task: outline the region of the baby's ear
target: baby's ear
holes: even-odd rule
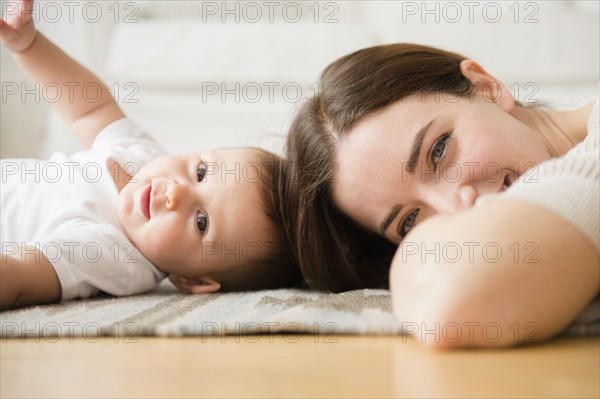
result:
[[[191,294],[203,294],[214,293],[219,291],[221,287],[220,283],[213,279],[207,276],[203,277],[183,277],[184,280],[184,284]]]

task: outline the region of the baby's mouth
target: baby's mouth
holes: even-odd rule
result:
[[[151,216],[150,214],[151,194],[152,187],[150,183],[142,192],[140,196],[140,208],[146,219],[150,220]]]

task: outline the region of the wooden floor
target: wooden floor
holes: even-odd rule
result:
[[[409,337],[305,336],[264,336],[213,338],[158,338],[142,337],[134,339],[114,338],[60,339],[56,342],[12,339],[2,341],[0,347],[0,394],[1,398],[22,397],[255,397],[568,397],[598,398],[600,394],[600,339],[563,339],[540,345],[507,350],[472,350],[437,352],[422,347]]]

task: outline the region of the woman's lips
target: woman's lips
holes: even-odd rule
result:
[[[502,186],[500,190],[501,192],[505,191],[512,185],[513,181],[509,173],[504,178],[503,183],[502,181]]]
[[[140,198],[140,208],[145,217],[149,220],[151,218],[150,211],[150,206],[151,198],[150,196],[152,187],[150,183],[142,192]]]

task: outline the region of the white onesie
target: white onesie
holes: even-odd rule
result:
[[[54,154],[46,161],[31,159],[7,159],[0,161],[1,172],[0,193],[0,252],[10,255],[25,250],[27,246],[34,246],[41,250],[53,266],[58,276],[62,289],[62,300],[94,296],[100,291],[119,296],[136,294],[153,289],[167,275],[160,271],[143,256],[130,241],[121,226],[117,214],[118,192],[111,175],[117,172],[108,169],[106,161],[110,158],[118,162],[127,173],[133,174],[147,162],[166,153],[152,138],[127,118],[123,118],[112,123],[100,132],[89,150],[77,152],[69,156],[59,152]]]

